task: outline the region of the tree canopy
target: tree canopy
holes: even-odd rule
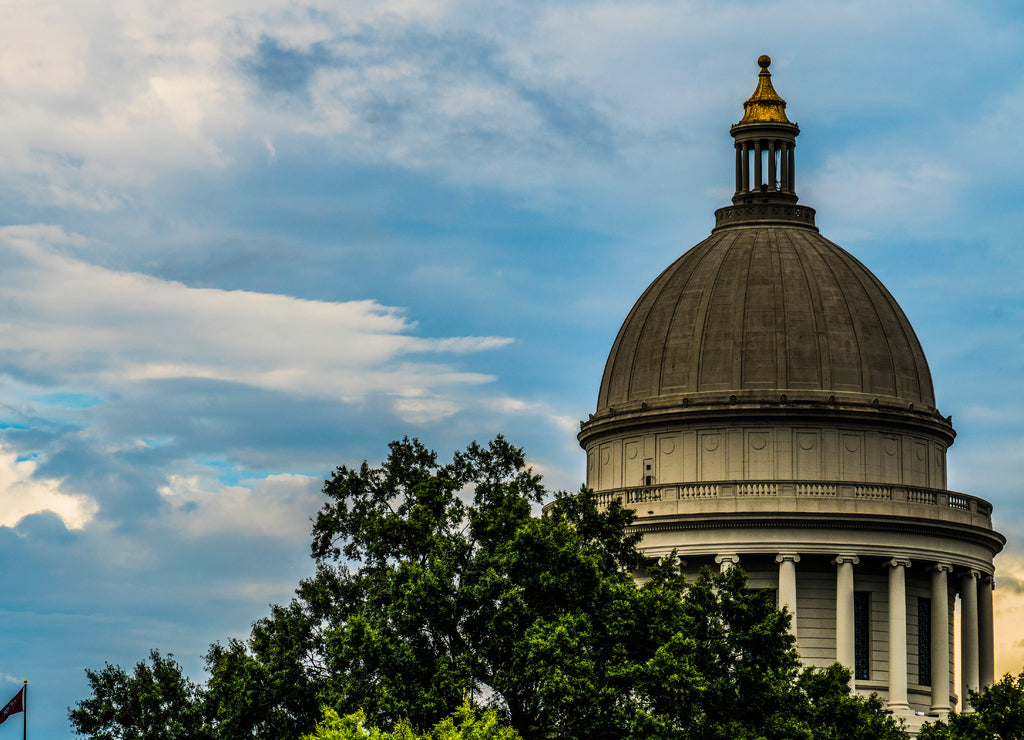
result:
[[[951,713],[947,720],[925,724],[918,737],[924,740],[1024,740],[1024,671],[1016,677],[1009,674],[1004,675],[1001,680],[979,692],[969,691],[968,701],[973,710],[969,713]]]
[[[615,503],[600,509],[592,492],[558,493],[540,517],[534,511],[550,496],[520,450],[499,436],[485,447],[474,443],[444,464],[417,440],[396,441],[382,466],[339,467],[323,487],[327,501],[315,519],[311,549],[317,572],[298,586],[295,598],[255,623],[248,639],[212,645],[206,657],[210,680],[188,693],[192,711],[213,738],[294,738],[355,716],[382,734],[436,727],[461,706],[486,712],[526,740],[546,738],[705,738],[712,740],[906,737],[878,701],[851,697],[845,670],[801,671],[786,615],[775,608],[771,593],[748,590],[739,568],[686,581],[674,556],[646,563],[636,547],[639,535],[630,529],[633,513]],[[69,715],[78,733],[92,737],[151,737],[144,734],[96,735],[117,695],[101,682]]]
[[[478,716],[467,700],[451,715],[435,725],[430,731],[418,732],[405,721],[399,721],[390,733],[375,727],[367,726],[365,713],[361,710],[342,717],[333,709],[325,707],[323,718],[313,733],[304,735],[301,740],[519,740],[520,736],[514,730],[501,724],[495,710],[489,710]]]
[[[85,669],[92,696],[79,702],[76,708],[69,711],[69,718],[78,733],[97,740],[198,740],[211,737],[209,724],[199,688],[183,675],[180,667],[171,655],[164,656],[154,649],[146,661],[139,661],[130,673],[119,666],[106,665],[99,671]]]

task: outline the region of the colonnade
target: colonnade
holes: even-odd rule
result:
[[[767,185],[768,189],[774,191],[779,190],[791,193],[795,191],[795,142],[778,139],[758,140],[740,141],[735,143],[736,157],[736,192],[746,192],[752,190],[760,190],[762,185]],[[767,151],[767,181],[764,177],[762,159]],[[751,159],[753,159],[753,187],[751,187],[750,170]],[[776,175],[778,158],[778,178]]]
[[[960,646],[961,683],[959,689],[962,710],[966,709],[967,691],[992,684],[994,679],[992,576],[975,569],[956,567],[947,562],[931,562],[924,566],[930,574],[930,614],[928,618],[930,638],[931,713],[944,714],[950,711],[949,678],[952,659],[949,647],[949,585],[951,577],[956,577],[961,601]],[[898,556],[883,561],[888,573],[888,705],[894,711],[909,712],[908,691],[908,635],[906,571],[913,566],[911,559]],[[836,612],[835,616],[836,660],[849,668],[854,677],[856,660],[855,567],[861,563],[859,555],[844,553],[830,559],[836,570]],[[796,552],[779,552],[775,558],[778,568],[778,605],[786,607],[792,616],[790,631],[798,638],[797,566],[801,558]],[[722,570],[741,561],[737,554],[718,554],[715,559]]]

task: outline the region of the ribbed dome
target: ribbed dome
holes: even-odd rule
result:
[[[918,410],[933,410],[935,405],[932,382],[926,359],[913,329],[894,298],[865,266],[814,229],[795,224],[732,225],[719,229],[672,264],[646,290],[627,317],[613,345],[601,384],[596,414],[645,402],[660,405],[697,394],[742,394],[744,400],[775,399],[785,393],[790,401],[821,398],[822,394],[856,394],[914,405]]]

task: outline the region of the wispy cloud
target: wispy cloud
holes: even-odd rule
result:
[[[59,253],[53,246],[74,239],[51,227],[9,227],[0,231],[0,261],[8,264],[0,276],[0,297],[13,306],[0,330],[0,349],[7,353],[8,363],[31,375],[46,374],[72,386],[98,384],[106,388],[143,381],[191,378],[239,383],[269,390],[357,401],[372,393],[403,397],[438,393],[445,389],[490,382],[493,376],[461,370],[448,364],[415,360],[410,355],[464,354],[499,348],[512,340],[499,337],[415,337],[415,325],[399,310],[370,300],[332,303],[250,292],[195,288],[135,273],[125,273],[97,267]]]

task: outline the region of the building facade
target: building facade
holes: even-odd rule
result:
[[[622,325],[606,364],[595,413],[581,425],[579,440],[587,455],[587,483],[605,504],[616,498],[636,510],[643,551],[654,557],[677,551],[694,575],[703,566],[743,565],[752,587],[776,589],[778,603],[788,608],[802,661],[821,667],[837,661],[851,668],[857,692],[876,692],[914,727],[923,715],[945,715],[966,691],[993,682],[992,560],[1006,540],[991,528],[991,505],[978,497],[946,489],[946,452],[956,436],[950,420],[937,410],[926,356],[904,312],[878,279],[854,257],[819,234],[813,209],[798,203],[795,184],[797,128],[772,85],[768,57],[761,56],[758,84],[733,127],[736,190],[731,205],[717,210],[712,234],[675,261],[644,292]],[[961,685],[954,686],[954,607],[960,602]]]

